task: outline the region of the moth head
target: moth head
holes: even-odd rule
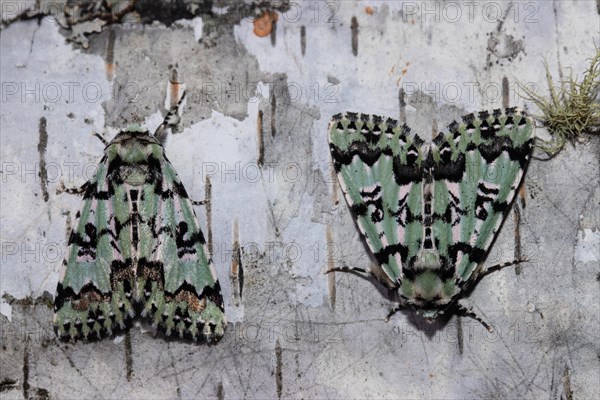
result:
[[[122,132],[124,132],[132,134],[143,134],[148,135],[148,131],[141,126],[140,124],[135,123],[127,126],[127,128]]]
[[[126,147],[132,147],[136,145],[145,146],[159,144],[156,138],[145,128],[138,124],[131,124],[124,129],[118,132],[118,133],[108,145],[120,145]]]
[[[428,323],[431,323],[437,318],[439,314],[443,314],[443,310],[435,309],[424,309],[416,311],[424,318],[425,318]]]
[[[458,290],[453,277],[445,277],[440,269],[427,269],[423,268],[410,274],[406,273],[399,289],[399,295],[422,316],[430,322],[437,318],[439,314],[443,314],[444,311],[451,303]]]

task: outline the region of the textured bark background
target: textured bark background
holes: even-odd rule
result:
[[[322,274],[331,265],[367,266],[371,261],[330,170],[326,127],[331,114],[352,110],[399,117],[425,138],[465,113],[511,105],[533,109],[520,97],[517,80],[546,94],[544,57],[553,72],[581,74],[600,39],[599,1],[448,2],[401,1],[236,3],[187,1],[169,2],[70,2],[65,14],[65,2],[2,1],[1,66],[1,306],[0,398],[474,398],[589,399],[600,393],[599,140],[595,139],[570,147],[550,161],[532,160],[521,199],[505,223],[488,258],[488,266],[523,254],[532,260],[518,268],[508,268],[484,278],[471,294],[476,310],[497,328],[491,335],[474,320],[452,317],[429,326],[409,310],[383,321],[395,298],[378,284],[349,274]],[[224,338],[212,346],[156,337],[148,326],[137,324],[125,335],[92,343],[58,343],[52,331],[52,303],[67,236],[81,200],[75,196],[55,193],[61,180],[74,187],[89,178],[101,156],[103,145],[89,133],[107,131],[109,137],[132,121],[153,127],[159,123],[170,101],[172,69],[188,91],[180,134],[170,136],[166,149],[190,195],[199,200],[206,195],[210,205],[197,210],[203,230],[210,237],[214,262],[222,285],[229,326]]]

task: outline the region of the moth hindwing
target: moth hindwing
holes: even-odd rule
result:
[[[349,112],[334,116],[329,127],[329,140],[334,167],[347,202],[357,220],[357,224],[378,264],[368,271],[389,287],[397,290],[402,303],[392,314],[403,306],[410,306],[430,321],[451,308],[477,319],[490,329],[488,325],[459,301],[473,284],[490,270],[482,268],[482,263],[514,198],[531,154],[534,137],[534,122],[522,112],[512,108],[464,116],[461,122],[453,122],[446,133],[441,133],[428,145],[417,135],[412,135],[409,128],[390,118]]]
[[[138,314],[149,319],[151,323],[168,334],[175,333],[195,340],[200,336],[209,341],[222,337],[226,326],[221,289],[190,199],[173,166],[167,158],[162,145],[156,137],[134,124],[117,134],[106,146],[104,154],[91,180],[83,185],[83,205],[77,214],[74,228],[69,239],[67,253],[62,267],[55,300],[54,326],[58,337],[72,339],[101,337],[124,327],[131,318]]]

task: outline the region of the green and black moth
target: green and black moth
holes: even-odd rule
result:
[[[176,111],[184,97],[185,92],[177,107],[169,112],[154,135],[137,125],[132,125],[121,131],[109,142],[103,141],[106,145],[104,154],[92,178],[79,189],[83,196],[83,203],[68,242],[67,254],[62,266],[55,301],[54,327],[58,336],[65,339],[96,338],[108,335],[125,327],[134,316],[139,315],[148,319],[159,330],[195,340],[200,337],[210,341],[220,338],[224,333],[226,322],[220,286],[190,199],[173,166],[166,157],[162,142],[167,137],[161,133],[177,119]]]
[[[477,281],[490,272],[524,260],[518,260],[484,269],[483,262],[514,199],[531,155],[534,137],[534,122],[521,111],[511,108],[465,116],[449,125],[447,133],[439,133],[432,143],[426,143],[406,126],[393,119],[351,112],[334,116],[329,127],[329,137],[332,159],[343,192],[360,230],[377,263],[368,269],[341,267],[332,270],[367,273],[375,277],[387,287],[398,291],[400,303],[387,317],[404,308],[413,308],[430,322],[440,314],[452,311],[475,318],[491,331],[490,326],[474,313],[463,297]]]

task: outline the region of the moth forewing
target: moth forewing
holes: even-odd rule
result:
[[[334,116],[329,126],[329,140],[333,162],[342,190],[368,246],[379,263],[380,273],[370,272],[389,288],[397,289],[402,300],[427,318],[432,319],[454,305],[458,311],[485,322],[457,303],[480,276],[484,259],[517,191],[531,154],[534,137],[532,119],[515,108],[464,116],[461,122],[450,123],[447,134],[439,133],[432,143],[426,144],[405,125],[401,126],[395,120],[367,114],[349,113]]]

